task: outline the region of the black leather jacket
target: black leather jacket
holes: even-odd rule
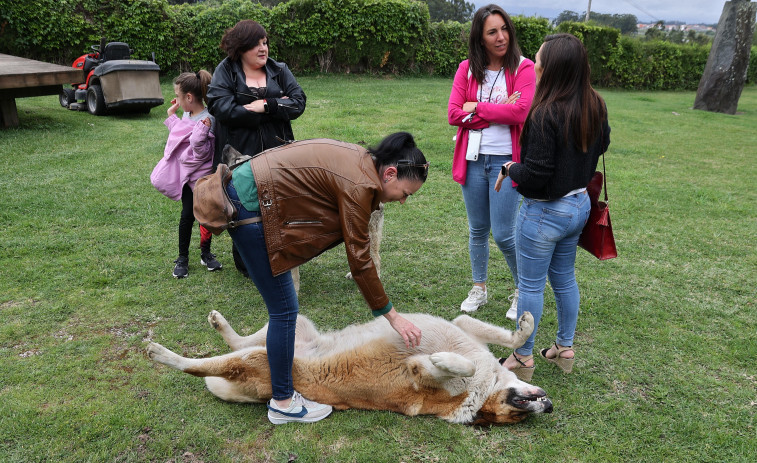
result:
[[[243,154],[254,155],[270,148],[278,146],[294,139],[290,121],[300,116],[304,111],[307,97],[286,65],[268,58],[265,68],[267,79],[265,95],[259,95],[246,85],[245,75],[238,61],[232,61],[227,57],[217,66],[207,93],[209,111],[216,119],[215,135],[216,139],[213,167],[221,161],[221,153],[227,143]],[[269,109],[267,115],[249,111],[242,106],[260,98],[265,98]]]

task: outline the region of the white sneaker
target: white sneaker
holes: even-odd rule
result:
[[[473,312],[477,310],[480,306],[486,304],[488,299],[487,296],[487,290],[482,288],[479,286],[474,285],[470,291],[469,290],[468,296],[462,303],[460,309],[464,312]]]
[[[516,291],[507,298],[511,301],[511,305],[509,309],[506,314],[506,318],[513,320],[517,320],[517,309],[518,305],[519,293],[518,289],[514,289]]]
[[[284,410],[279,409],[275,404],[272,398],[267,405],[268,409],[268,419],[274,424],[282,424],[290,422],[304,422],[309,423],[316,422],[325,418],[333,411],[333,406],[321,404],[304,398],[299,393],[295,391],[289,407]]]

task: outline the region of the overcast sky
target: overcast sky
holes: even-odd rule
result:
[[[657,20],[674,21],[683,21],[689,23],[717,24],[726,0],[591,0],[591,11],[606,14],[634,14],[640,22],[653,22]],[[553,19],[561,12],[565,10],[575,11],[580,14],[586,11],[589,1],[585,0],[494,0],[490,2],[483,0],[475,0],[474,4],[478,7],[491,3],[495,3],[503,7],[509,14],[531,16],[537,15]]]

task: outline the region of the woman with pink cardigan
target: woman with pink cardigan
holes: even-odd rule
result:
[[[469,252],[472,270],[473,286],[460,308],[463,312],[473,312],[488,301],[487,287],[490,231],[511,272],[515,291],[509,298],[512,302],[507,318],[516,319],[518,293],[517,289],[518,277],[515,247],[515,226],[520,197],[513,183],[503,186],[499,193],[493,189],[501,168],[507,162],[520,160],[520,134],[528,113],[535,90],[534,63],[521,55],[511,18],[501,7],[491,4],[481,8],[474,14],[469,41],[469,58],[460,64],[455,76],[448,106],[448,122],[458,127],[452,167],[453,180],[461,184],[469,225]]]

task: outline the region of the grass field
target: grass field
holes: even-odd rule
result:
[[[695,93],[602,91],[609,107],[612,142],[607,157],[609,196],[619,258],[601,262],[579,249],[577,273],[582,295],[574,374],[568,376],[539,360],[532,382],[548,391],[555,411],[508,427],[478,428],[450,424],[432,417],[408,417],[388,412],[348,410],[313,425],[271,426],[264,406],[223,403],[205,390],[203,380],[151,363],[144,352],[151,340],[189,357],[219,355],[228,349],[205,320],[210,309],[218,309],[242,335],[257,331],[268,317],[254,286],[233,269],[228,234],[214,238],[213,249],[226,268],[210,274],[199,265],[198,232],[194,233],[188,279],[172,279],[180,205],[160,195],[149,183],[150,172],[161,156],[168,131],[163,125],[166,106],[153,109],[149,116],[98,117],[62,109],[54,96],[18,100],[20,127],[0,131],[0,348],[0,461],[5,462],[269,462],[661,462],[752,462],[757,454],[757,314],[755,304],[757,281],[757,161],[757,86],[744,89],[736,117],[691,110]],[[453,128],[445,120],[451,80],[313,76],[299,79],[308,97],[307,110],[293,125],[297,138],[328,137],[373,145],[392,131],[410,130],[431,163],[429,182],[404,205],[388,204],[382,252],[382,280],[398,310],[455,318],[470,285],[465,211],[459,186],[450,179]],[[341,246],[302,267],[301,311],[324,330],[372,319],[354,283],[343,278],[349,268]],[[490,267],[490,302],[474,316],[510,328],[514,324],[504,318],[513,284],[501,255],[493,255]],[[554,298],[548,293],[536,348],[549,346],[556,328]],[[173,94],[169,79],[162,85],[167,102]],[[494,345],[496,355],[510,353]]]

